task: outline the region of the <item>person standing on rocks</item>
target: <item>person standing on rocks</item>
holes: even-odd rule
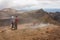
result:
[[[15,29],[17,29],[18,23],[18,16],[16,16],[15,19]]]
[[[13,16],[11,16],[11,25],[12,27],[10,28],[14,29],[15,21],[15,17]]]

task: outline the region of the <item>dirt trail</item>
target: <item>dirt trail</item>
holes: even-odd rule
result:
[[[34,29],[39,28],[48,27],[54,24],[48,24],[50,23],[46,24],[43,23],[34,25],[31,23],[27,23],[29,24],[24,24],[18,25],[18,30],[23,29]],[[6,30],[10,30],[11,28],[11,26],[7,26],[5,27],[0,27],[0,31],[3,30],[3,31]]]
[[[31,23],[27,23],[29,24],[24,24],[18,25],[18,29],[23,29],[28,28],[29,29],[34,28],[32,29],[38,28],[47,27],[51,25],[54,25],[52,24],[48,24],[50,23],[45,24],[43,23],[34,25]]]

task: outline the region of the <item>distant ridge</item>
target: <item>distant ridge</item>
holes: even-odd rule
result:
[[[60,12],[60,9],[44,9],[45,11],[50,12]]]

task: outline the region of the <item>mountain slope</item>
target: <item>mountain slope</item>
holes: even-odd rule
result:
[[[33,22],[42,23],[40,22],[47,23],[52,23],[57,24],[58,22],[52,17],[53,15],[52,16],[47,12],[42,9],[29,11],[27,12],[23,12],[13,9],[7,8],[9,9],[6,9],[0,10],[0,22],[1,20],[0,24],[4,24],[3,23],[7,25],[8,25],[8,21],[10,24],[10,18],[12,15],[15,16],[17,15],[19,19],[19,23],[21,24],[22,23],[28,23]],[[5,21],[4,22],[4,20],[5,20]]]

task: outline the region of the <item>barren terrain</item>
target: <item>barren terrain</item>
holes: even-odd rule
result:
[[[27,23],[29,24],[23,24],[19,25],[17,30],[11,30],[10,27],[6,26],[8,27],[0,27],[0,40],[60,40],[60,36],[58,35],[60,35],[59,31],[60,33],[60,28],[59,30],[60,27],[56,25],[50,24],[45,24],[41,23],[41,24],[32,25],[32,23]]]

